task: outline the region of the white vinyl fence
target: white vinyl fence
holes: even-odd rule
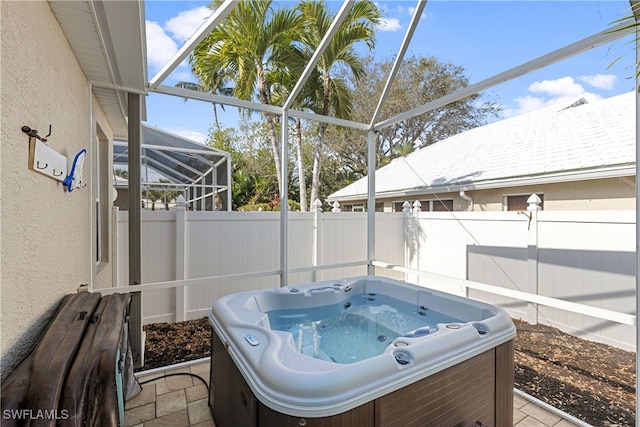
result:
[[[606,309],[635,316],[635,211],[538,211],[529,219],[529,213],[505,212],[452,212],[376,213],[375,256],[376,274],[397,278],[501,305],[514,317],[552,325],[582,337],[610,344],[629,350],[635,350],[635,329],[629,316],[620,323],[595,317],[589,308]],[[142,212],[142,276],[145,283],[223,276],[228,278],[190,286],[167,287],[143,292],[143,323],[178,321],[206,316],[213,302],[221,296],[232,292],[280,286],[280,214],[276,212],[196,212],[177,210],[172,211]],[[367,251],[366,214],[341,212],[309,213],[291,212],[288,216],[288,284],[294,284],[366,274]],[[428,272],[560,300],[560,308],[554,308],[482,291],[483,286],[466,286],[430,279],[419,272]],[[117,212],[117,286],[128,285],[127,212]],[[562,308],[565,302],[583,304],[581,315]],[[397,267],[399,271],[385,270],[381,265]]]
[[[411,228],[415,230],[413,237],[407,239],[407,265],[411,268],[498,286],[505,288],[627,314],[635,316],[635,211],[539,211],[534,213],[529,223],[528,213],[506,212],[421,212],[413,217]],[[443,290],[490,302],[505,308],[513,317],[551,325],[578,336],[635,351],[635,326],[602,320],[592,316],[530,303],[473,289],[447,287]],[[412,281],[421,283],[421,277],[407,277]],[[434,287],[432,280],[428,285]]]
[[[226,279],[188,287],[182,286],[147,291],[143,292],[143,323],[169,322],[199,318],[207,315],[212,303],[221,296],[238,291],[277,287],[280,285],[280,212],[257,212],[177,211],[143,211],[141,221],[142,283],[151,283],[219,276],[233,276]],[[288,218],[288,283],[293,284],[366,274],[367,245],[365,213],[311,213],[291,212]],[[380,236],[375,250],[388,260],[403,266],[404,216],[391,215],[378,218],[376,235]],[[126,286],[128,282],[128,212],[117,212],[116,264],[117,286]],[[389,271],[384,275],[401,279],[405,274]],[[251,278],[234,278],[233,274],[246,276],[246,273],[260,273]],[[338,267],[313,271],[319,265],[337,265]]]

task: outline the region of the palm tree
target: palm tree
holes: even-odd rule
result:
[[[375,4],[369,0],[363,0],[355,3],[337,32],[323,53],[317,65],[316,83],[322,88],[319,114],[326,115],[333,115],[339,118],[350,118],[352,109],[351,94],[345,81],[334,76],[334,70],[338,67],[345,67],[357,80],[363,77],[362,61],[356,52],[354,45],[359,42],[364,42],[369,50],[373,50],[375,43],[375,27],[379,24],[381,15]],[[296,7],[304,18],[305,30],[302,36],[304,51],[309,58],[318,47],[324,35],[329,28],[334,18],[325,1],[309,0],[304,0]],[[320,123],[314,156],[310,204],[317,198],[325,131],[327,127],[327,123]]]
[[[278,104],[284,103],[302,74],[308,59],[294,44],[288,49],[280,51],[274,60],[280,66],[269,73],[268,80],[274,82],[271,87],[272,100]],[[317,74],[317,70],[314,71],[291,106],[295,109],[317,112],[321,110],[321,97],[322,91]],[[300,208],[303,212],[307,210],[306,181],[303,153],[302,119],[293,118],[299,187]]]
[[[240,99],[251,100],[257,97],[261,103],[271,105],[269,86],[266,75],[272,65],[271,56],[280,49],[285,48],[294,40],[301,27],[301,19],[293,9],[286,8],[273,10],[271,0],[243,0],[231,11],[224,21],[213,30],[194,50],[189,59],[193,71],[203,85],[207,87],[207,80],[218,70],[231,77],[234,83],[234,95]],[[269,132],[279,189],[282,181],[279,133],[276,126],[277,116],[264,113]],[[214,10],[222,4],[222,0],[215,0],[211,6]]]

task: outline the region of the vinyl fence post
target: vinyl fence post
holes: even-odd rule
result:
[[[407,268],[417,268],[413,262],[415,258],[417,262],[418,247],[416,239],[415,229],[417,222],[414,218],[411,202],[405,201],[402,206],[405,219],[405,235],[404,244],[405,248],[404,255],[404,263]],[[416,284],[420,277],[412,275],[409,273],[405,273],[405,281]]]
[[[119,206],[112,206],[112,215],[111,228],[112,244],[110,257],[111,261],[112,275],[112,286],[116,287],[121,285],[119,278],[118,261],[118,254],[122,252],[120,252],[120,241],[121,237],[118,233],[119,221],[118,219],[119,215]]]
[[[536,194],[532,194],[527,201],[528,205],[527,209],[529,217],[528,242],[527,245],[527,292],[531,292],[540,295],[539,271],[538,228],[538,212],[542,209],[540,205],[541,199]],[[540,306],[537,304],[527,306],[527,315],[533,325],[539,323],[539,314]]]
[[[321,215],[323,211],[322,206],[322,202],[318,199],[316,199],[313,204],[313,242],[312,265],[316,266],[320,265],[320,250],[321,252],[320,243],[320,237]],[[312,282],[317,282],[317,270],[314,269],[312,272]]]
[[[175,262],[176,272],[175,280],[182,280],[186,279],[186,263],[187,257],[186,252],[187,248],[186,241],[186,199],[180,194],[176,200],[176,258]],[[187,288],[183,285],[175,287],[175,297],[176,305],[175,322],[186,320],[187,304]]]

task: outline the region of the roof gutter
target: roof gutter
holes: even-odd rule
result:
[[[483,190],[510,187],[553,184],[597,179],[616,178],[631,176],[635,176],[636,172],[636,167],[634,163],[621,166],[615,166],[593,170],[581,170],[560,172],[536,176],[509,178],[484,181],[484,182],[445,185],[437,186],[421,186],[403,190],[394,190],[386,192],[377,192],[375,197],[382,198],[395,198],[409,197],[417,195],[445,193],[476,190]],[[330,202],[336,201],[341,202],[346,201],[359,200],[366,198],[366,194],[357,193],[348,195],[330,196],[326,199]]]

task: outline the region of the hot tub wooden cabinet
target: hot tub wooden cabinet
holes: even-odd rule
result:
[[[512,340],[412,384],[350,410],[336,415],[316,418],[308,418],[288,415],[275,411],[258,401],[227,352],[219,338],[214,332],[212,340],[211,390],[209,400],[216,426],[221,427],[247,426],[277,427],[358,427],[463,426],[475,427],[481,425],[502,427],[513,425],[514,349]]]
[[[509,426],[513,425],[514,325],[507,313],[492,305],[385,278],[364,276],[291,287],[236,293],[218,299],[212,307],[209,319],[213,329],[209,404],[217,427],[286,426],[397,427],[418,426]]]

